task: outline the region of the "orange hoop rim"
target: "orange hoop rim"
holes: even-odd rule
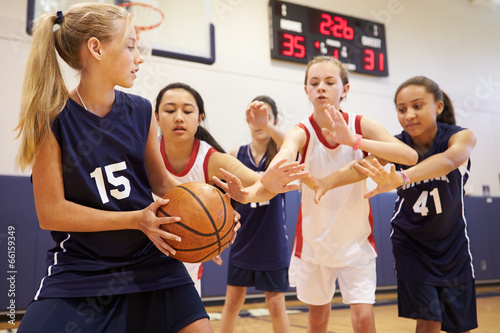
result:
[[[134,25],[136,31],[142,31],[151,30],[156,28],[160,26],[164,20],[164,15],[162,11],[158,8],[152,5],[147,4],[143,3],[133,2],[127,2],[119,4],[120,7],[123,7],[140,6],[152,9],[158,13],[160,14],[161,18],[159,22],[155,24],[146,26]]]

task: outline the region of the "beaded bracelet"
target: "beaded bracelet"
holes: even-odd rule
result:
[[[402,168],[400,170],[400,174],[402,175],[404,182],[405,183],[401,186],[405,186],[408,183],[410,183],[410,179],[409,178],[406,174]]]

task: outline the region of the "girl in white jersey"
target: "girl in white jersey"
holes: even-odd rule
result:
[[[373,309],[376,282],[375,263],[376,253],[371,232],[369,201],[362,197],[366,187],[364,182],[344,187],[337,192],[328,193],[328,199],[316,205],[313,191],[302,184],[302,196],[293,254],[290,265],[290,284],[296,286],[298,298],[309,305],[308,332],[327,332],[332,298],[335,291],[335,281],[338,279],[344,302],[350,304],[354,332],[375,332]],[[280,150],[270,165],[283,158],[294,159],[299,152],[311,176],[305,183],[314,186],[314,178],[321,178],[340,168],[353,168],[356,162],[366,156],[362,151],[374,154],[388,160],[411,165],[417,161],[416,152],[390,135],[377,121],[354,114],[339,111],[341,100],[345,99],[350,87],[347,70],[341,62],[331,57],[318,56],[307,65],[304,90],[314,109],[313,114],[287,133]],[[238,201],[245,201],[245,193],[239,193],[237,181],[226,172],[227,188]],[[338,141],[348,141],[349,145],[339,145]],[[345,178],[345,184],[350,183],[350,178]],[[267,184],[264,178],[260,183]]]
[[[236,158],[226,153],[211,135],[201,124],[206,116],[203,99],[195,89],[184,83],[177,82],[168,85],[160,91],[156,99],[155,114],[162,133],[160,140],[160,149],[163,160],[168,173],[181,183],[197,181],[213,184],[212,177],[223,177],[220,168],[225,168],[238,176],[244,185],[249,186],[259,181],[261,176],[247,167]],[[203,267],[200,263],[184,263],[201,295],[201,279]],[[263,119],[267,122],[267,109],[262,108],[262,102],[252,104],[252,117],[248,117],[249,121],[257,123]],[[216,257],[215,262],[221,264],[220,258]]]

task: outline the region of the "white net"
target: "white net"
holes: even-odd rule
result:
[[[40,6],[43,13],[54,13],[58,11],[59,10],[61,10],[67,6],[67,1],[63,0],[40,0]]]
[[[158,1],[140,1],[138,2],[127,2],[121,5],[134,14],[134,25],[136,29],[137,37],[137,48],[146,61],[151,56],[154,44],[157,39],[164,16],[162,12],[158,7]]]
[[[141,54],[146,61],[152,54],[153,46],[157,39],[159,34],[161,25],[164,19],[164,14],[159,8],[159,0],[153,0],[126,1],[120,0],[37,0],[35,3],[35,18],[44,13],[54,13],[60,10],[65,13],[70,6],[82,2],[94,2],[115,4],[117,3],[129,11],[134,14],[134,25],[136,29],[138,40],[137,46]]]

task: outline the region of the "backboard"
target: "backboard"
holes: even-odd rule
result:
[[[138,2],[153,3],[165,14],[165,19],[160,28],[157,39],[153,46],[152,55],[208,64],[213,64],[215,61],[215,38],[214,27],[211,21],[211,12],[212,0],[159,0],[153,1],[149,0],[141,0]],[[26,31],[30,34],[33,22],[38,17],[46,12],[55,12],[59,10],[64,12],[72,5],[76,3],[87,2],[93,2],[110,3],[118,5],[124,2],[129,2],[122,0],[102,0],[98,1],[72,0],[28,0],[27,21],[27,26]]]

